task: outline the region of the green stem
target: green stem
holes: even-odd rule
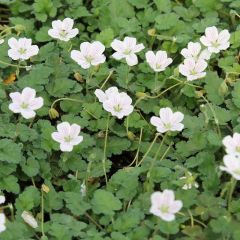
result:
[[[5,65],[14,67],[18,68],[22,68],[26,69],[27,66],[22,66],[18,64],[12,64],[5,62],[1,60],[0,59],[0,63]]]
[[[165,140],[167,136],[167,132],[163,137],[158,149],[156,153],[155,154],[154,158],[151,162],[151,164],[149,170],[147,174],[147,179],[150,179],[151,173],[152,170],[154,166],[157,159],[159,153]]]
[[[106,186],[108,182],[108,180],[106,172],[106,155],[107,143],[109,128],[110,114],[108,114],[107,122],[106,127],[105,137],[104,144],[103,158],[102,161],[103,169],[105,178]]]
[[[75,99],[69,98],[60,98],[56,100],[52,103],[51,108],[53,108],[56,103],[60,101],[65,100],[76,102],[83,103],[83,101]]]
[[[115,70],[111,70],[109,73],[109,74],[104,82],[101,86],[100,89],[104,88],[105,85],[111,77],[114,71]]]
[[[10,30],[11,29],[15,29],[15,27],[7,27],[7,28],[0,32],[0,36],[2,36],[2,34]]]
[[[151,150],[154,144],[159,136],[158,132],[155,136],[155,137],[147,150],[147,151],[142,158],[138,164],[137,167],[140,166]]]
[[[155,84],[154,91],[157,91],[157,87],[158,79],[158,72],[156,72],[155,75]]]
[[[169,77],[169,79],[172,79],[177,81],[183,84],[184,85],[192,86],[193,87],[203,89],[203,88],[197,85],[189,83],[186,81],[182,81],[177,78],[174,77],[174,76],[170,76],[172,77]]]
[[[92,71],[91,66],[88,71],[88,76],[86,80],[86,94],[88,94],[89,90],[89,85],[92,79],[93,73],[93,69]]]
[[[128,68],[126,76],[126,86],[128,86],[129,80],[129,75],[131,68],[129,65]]]
[[[44,192],[41,188],[41,227],[42,237],[45,237],[44,228]]]
[[[228,212],[230,209],[230,205],[232,200],[232,196],[235,188],[236,186],[236,182],[237,184],[236,178],[235,180],[232,176],[230,183],[230,187],[228,197]]]

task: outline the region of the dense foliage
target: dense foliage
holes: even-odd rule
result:
[[[240,45],[239,0],[91,0],[0,0],[3,5],[0,10],[9,7],[9,26],[0,26],[0,31],[4,32],[5,40],[0,47],[0,188],[6,199],[3,210],[7,218],[5,231],[0,234],[0,239],[7,240],[53,239],[60,240],[80,239],[85,240],[131,240],[148,239],[157,240],[172,239],[185,240],[240,239],[240,214],[239,185],[231,175],[220,170],[226,152],[221,141],[224,137],[240,131],[240,120],[239,116],[240,104],[240,60],[239,49]],[[189,82],[179,72],[179,66],[184,59],[180,52],[190,41],[198,43],[206,28],[214,25],[220,30],[226,29],[231,33],[230,46],[227,50],[212,55],[208,63],[206,77]],[[104,90],[115,85],[122,92],[126,92],[133,100],[134,110],[129,116],[119,119],[110,115],[97,100],[94,91],[100,88]],[[174,221],[167,222],[150,213],[150,197],[153,192],[173,189],[177,200],[182,200],[183,206]],[[35,89],[38,96],[44,98],[44,104],[33,119],[25,119],[18,114],[14,114],[9,108],[11,101],[9,94],[13,92],[21,92],[26,86]],[[105,45],[106,63],[85,70],[70,58],[71,49],[78,49],[82,42],[90,42],[98,40]],[[146,48],[137,54],[139,63],[129,68],[125,61],[118,61],[110,57],[114,52],[110,45],[115,38],[122,40],[126,36],[136,37],[138,43],[142,43]],[[159,115],[159,108],[169,107],[184,114],[184,129],[180,132],[170,132],[163,137],[150,122],[150,117]],[[74,147],[71,152],[61,152],[58,144],[51,136],[58,124],[65,121],[81,126],[82,142]],[[8,55],[8,39],[12,37],[16,38],[23,37],[31,38],[40,49],[38,54],[23,62],[13,61]],[[79,30],[79,34],[67,42],[55,40],[47,34],[55,19],[74,18],[74,27]],[[145,52],[149,50],[165,50],[174,61],[164,71],[157,74],[150,68],[145,59]],[[25,223],[22,216],[23,211],[33,214],[38,223],[38,227],[34,228]],[[186,189],[185,184],[193,185],[190,189]]]

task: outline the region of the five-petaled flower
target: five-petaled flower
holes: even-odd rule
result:
[[[172,108],[166,107],[168,108],[161,108],[159,112],[160,117],[153,116],[150,120],[151,124],[156,127],[158,132],[160,133],[164,133],[170,131],[182,131],[182,130],[184,127],[185,126],[181,123],[184,117],[184,115],[180,112],[174,112],[170,109]]]
[[[119,39],[114,39],[112,43],[111,42],[111,47],[116,51],[112,56],[113,58],[117,60],[126,59],[126,61],[129,66],[133,66],[137,64],[138,63],[138,59],[135,53],[137,53],[144,49],[144,45],[142,44],[137,44],[137,42],[136,38],[130,37],[125,37],[123,41],[117,40]]]
[[[165,70],[167,66],[171,64],[173,60],[171,59],[173,58],[168,58],[167,53],[166,51],[157,51],[155,55],[153,51],[149,51],[145,54],[147,62],[150,66],[155,72],[160,72]]]
[[[184,181],[184,185],[183,185],[182,189],[187,190],[191,189],[193,187],[198,188],[199,186],[199,184],[195,181],[195,177],[193,176],[191,172],[187,171],[185,176],[178,178],[183,181]]]
[[[201,44],[197,42],[196,43],[192,42],[189,42],[187,46],[188,47],[181,50],[181,55],[185,57],[183,58],[191,58],[195,60],[196,62],[199,59],[205,60],[209,60],[211,55],[211,53],[206,49],[202,50]]]
[[[208,48],[209,52],[214,53],[218,53],[222,50],[226,50],[230,45],[229,38],[230,40],[230,34],[228,30],[226,30],[226,29],[219,32],[218,33],[218,29],[214,26],[210,27],[207,27],[205,30],[205,35],[200,38],[201,43]]]
[[[116,116],[117,118],[121,119],[125,116],[127,116],[132,113],[133,109],[132,103],[132,99],[125,93],[123,92],[119,92],[117,88],[115,87],[111,87],[104,92],[100,89],[95,90],[95,94],[98,98],[101,103],[103,103],[103,107],[104,109],[112,114],[112,116]]]
[[[72,50],[71,53],[71,58],[79,64],[82,68],[87,69],[91,67],[91,66],[95,66],[104,63],[106,59],[105,55],[102,53],[105,51],[105,47],[102,43],[98,41],[95,41],[91,43],[87,42],[84,42],[80,44],[80,51],[76,50]]]
[[[52,29],[50,29],[48,30],[48,34],[53,38],[61,40],[66,42],[73,38],[77,35],[79,31],[77,28],[73,28],[74,23],[73,19],[69,18],[65,18],[63,21],[59,20],[56,20],[52,22]]]
[[[188,58],[184,60],[184,64],[180,64],[179,67],[179,72],[183,75],[187,77],[187,80],[191,81],[194,80],[202,78],[206,75],[206,72],[203,71],[207,68],[207,63],[206,61],[202,59],[198,59],[197,61],[191,58]]]
[[[6,222],[6,218],[4,213],[0,213],[0,233],[6,230],[6,225],[5,227]]]
[[[175,196],[173,191],[171,190],[166,189],[162,192],[156,192],[152,193],[151,198],[151,204],[150,213],[151,213],[159,217],[163,220],[169,222],[175,220],[175,215],[178,211],[179,212],[183,205],[181,200],[175,200]]]
[[[43,98],[41,97],[34,97],[36,96],[36,92],[34,89],[27,87],[23,89],[22,93],[16,92],[10,93],[10,98],[12,99],[12,103],[9,104],[9,108],[12,112],[16,113],[20,113],[25,119],[29,119],[35,117],[36,113],[35,111],[43,106]]]
[[[235,155],[239,155],[240,157],[240,134],[238,133],[234,133],[233,136],[227,136],[223,138],[222,142],[226,149],[224,150],[228,153],[226,154]]]
[[[12,37],[8,40],[8,44],[10,48],[8,51],[8,56],[14,60],[19,60],[21,61],[26,60],[38,54],[39,50],[38,46],[36,45],[32,45],[32,41],[31,39],[23,38],[19,38],[18,40]]]
[[[232,177],[236,179],[236,180],[240,180],[240,156],[234,155],[225,155],[223,159],[224,163],[224,166],[220,166],[220,169],[223,171],[225,171],[232,175]]]
[[[81,127],[77,124],[73,124],[71,125],[67,122],[63,122],[57,125],[57,132],[53,132],[51,136],[56,142],[60,143],[60,147],[61,151],[66,152],[70,152],[73,150],[73,146],[77,145],[83,141],[83,136],[79,136],[81,129]]]

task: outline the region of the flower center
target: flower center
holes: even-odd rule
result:
[[[194,69],[190,71],[191,76],[192,75],[196,75],[197,73],[195,69]]]
[[[212,41],[212,46],[216,48],[217,48],[221,45],[216,41],[214,41],[213,43]]]
[[[113,107],[114,111],[119,113],[120,112],[122,111],[122,106],[121,108],[120,104],[118,104]]]
[[[156,64],[156,69],[160,69],[161,67],[161,65],[160,64]]]
[[[235,149],[236,151],[240,153],[240,146],[237,146]]]
[[[24,48],[20,48],[18,51],[21,55],[26,53],[27,50]]]
[[[63,38],[67,37],[68,32],[66,30],[62,29],[59,33],[59,35]]]
[[[85,57],[86,61],[91,64],[91,63],[94,58],[90,55],[86,56]]]
[[[164,127],[167,129],[171,129],[172,127],[173,126],[169,123],[165,123],[167,124],[164,124]]]
[[[126,55],[130,55],[132,51],[131,49],[125,49],[123,53]]]
[[[169,211],[169,206],[165,205],[163,205],[158,209],[163,213],[168,213]]]
[[[73,138],[69,135],[69,136],[64,137],[65,142],[69,142],[68,143],[72,141]]]
[[[23,102],[21,105],[22,110],[23,109],[27,109],[29,105],[29,104]]]

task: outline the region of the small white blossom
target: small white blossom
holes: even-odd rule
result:
[[[0,45],[4,43],[4,39],[0,39]]]
[[[196,62],[199,59],[208,60],[210,59],[211,53],[206,49],[202,50],[201,48],[201,44],[197,42],[196,43],[190,42],[189,41],[187,48],[182,49],[181,51],[181,55],[185,57],[183,58],[191,58],[195,60]]]
[[[126,59],[126,61],[129,66],[133,66],[137,64],[138,63],[138,59],[136,54],[134,53],[137,53],[144,49],[144,45],[142,44],[137,44],[136,38],[130,37],[125,37],[123,41],[121,41],[116,39],[115,38],[111,44],[111,47],[116,51],[112,56],[113,58],[117,60]]]
[[[227,153],[227,154],[234,155],[239,155],[240,157],[240,134],[238,133],[234,133],[232,137],[231,136],[227,136],[223,138],[222,142],[226,149],[225,149]]]
[[[190,58],[184,60],[184,64],[180,64],[179,67],[179,72],[183,75],[187,77],[187,80],[191,81],[197,79],[203,78],[206,74],[207,73],[203,71],[207,68],[207,63],[205,60],[201,59],[200,59],[196,61],[194,59]]]
[[[9,108],[12,112],[16,113],[20,113],[25,119],[29,119],[35,117],[36,113],[35,111],[43,106],[43,98],[41,97],[34,97],[36,96],[36,92],[34,89],[27,87],[23,89],[22,93],[17,92],[11,93],[10,94],[10,98],[12,99],[12,103],[9,104]]]
[[[53,38],[61,40],[66,42],[73,38],[77,35],[79,31],[77,28],[73,28],[74,23],[73,19],[69,18],[65,18],[63,21],[59,20],[56,20],[52,22],[52,29],[49,29],[48,31],[48,35],[49,35]]]
[[[75,124],[70,125],[68,122],[63,122],[57,125],[57,132],[53,132],[51,136],[56,142],[60,143],[60,147],[61,151],[66,152],[70,152],[73,150],[73,146],[77,145],[83,141],[83,136],[79,136],[81,129],[81,128],[79,125]]]
[[[38,223],[34,217],[33,218],[32,214],[26,211],[23,211],[21,215],[21,216],[26,223],[33,228],[37,228],[38,227]]]
[[[159,112],[160,117],[153,116],[150,120],[151,124],[156,127],[158,132],[160,133],[164,133],[170,131],[182,131],[182,130],[184,127],[185,126],[181,123],[184,117],[184,115],[180,112],[174,112],[170,109],[172,108],[166,107],[168,108],[161,108]]]
[[[110,96],[116,96],[114,95],[119,94],[118,88],[116,87],[112,87],[108,88],[105,92],[100,89],[96,89],[95,92],[94,92],[99,101],[100,102],[102,103],[110,98],[112,97]]]
[[[5,203],[6,199],[4,195],[0,195],[0,204],[1,204]]]
[[[187,190],[191,189],[193,187],[198,188],[199,186],[200,185],[196,182],[194,177],[193,177],[191,172],[187,172],[186,175],[187,176],[180,177],[180,180],[184,180],[184,184],[185,183],[182,188],[182,189]]]
[[[0,233],[6,230],[6,225],[5,227],[6,221],[6,219],[5,214],[1,213],[0,214]]]
[[[99,101],[103,103],[103,107],[104,109],[112,114],[112,116],[116,116],[117,118],[121,119],[125,116],[127,116],[132,113],[133,109],[133,108],[132,104],[131,106],[132,100],[127,94],[123,92],[119,93],[117,88],[116,87],[112,87],[110,88],[104,92],[102,90],[98,89],[95,91],[95,95],[98,97]]]
[[[171,59],[173,58],[168,58],[167,53],[166,51],[157,51],[155,55],[153,51],[149,51],[145,54],[147,62],[150,66],[155,72],[160,72],[165,70],[167,66],[171,64],[173,60]]]
[[[218,29],[214,26],[210,27],[207,27],[205,30],[205,35],[200,38],[201,43],[208,48],[209,52],[214,53],[218,53],[222,50],[226,50],[230,45],[229,38],[230,40],[230,34],[228,30],[225,30],[218,32]]]
[[[12,37],[8,40],[8,44],[10,48],[8,51],[8,56],[14,60],[26,60],[38,54],[39,50],[38,46],[36,45],[32,45],[32,41],[31,39],[23,38],[18,39],[18,40]]]
[[[232,177],[236,179],[236,180],[240,180],[240,158],[239,156],[229,155],[225,155],[223,159],[224,162],[224,166],[220,166],[220,169],[223,171],[225,171],[232,175]]]
[[[95,66],[104,63],[106,59],[105,55],[102,53],[105,51],[105,47],[102,43],[98,41],[91,42],[93,43],[85,42],[81,43],[80,47],[80,51],[76,50],[72,50],[71,53],[71,58],[79,64],[82,68],[87,69],[91,67],[91,66]]]
[[[173,191],[167,189],[162,192],[154,192],[151,196],[151,204],[150,213],[151,213],[159,217],[163,220],[169,222],[175,220],[175,214],[180,211],[183,205],[181,200],[175,200],[175,196]]]
[[[85,182],[83,182],[80,187],[81,187],[80,191],[82,196],[84,196],[82,197],[86,196],[86,190],[87,190]]]

